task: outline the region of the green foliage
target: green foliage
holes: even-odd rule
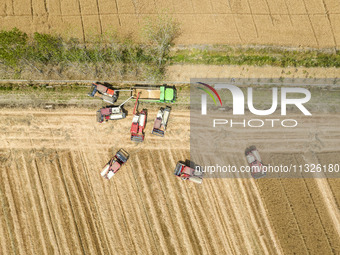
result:
[[[249,65],[262,66],[266,65],[284,67],[340,67],[340,56],[339,52],[331,53],[320,51],[291,51],[272,48],[263,48],[259,49],[251,48],[246,49],[242,48],[218,47],[202,50],[195,49],[191,50],[181,50],[172,54],[171,59],[172,63],[208,64],[225,65]]]
[[[64,49],[63,45],[63,41],[61,37],[45,34],[35,32],[34,34],[33,41],[32,45],[29,46],[27,50],[28,50],[28,56],[31,58],[41,62],[45,64],[50,63],[54,63],[62,60],[63,56]]]
[[[261,48],[240,48],[220,45],[202,49],[191,49],[181,50],[170,53],[170,49],[174,45],[174,41],[180,34],[179,24],[166,15],[147,20],[143,30],[144,44],[137,43],[129,37],[121,38],[114,34],[105,34],[95,37],[85,44],[74,38],[66,40],[59,36],[41,33],[35,33],[30,36],[16,28],[8,31],[0,30],[0,70],[8,78],[22,78],[22,74],[26,72],[30,75],[34,73],[47,78],[51,73],[61,77],[70,70],[81,73],[86,78],[95,77],[118,78],[133,77],[139,79],[147,79],[157,81],[164,79],[166,68],[169,64],[181,63],[200,64],[233,65],[251,65],[262,66],[266,65],[282,67],[340,67],[340,52],[310,51],[303,51],[285,50],[267,47]]]
[[[150,48],[150,53],[151,60],[154,64],[155,70],[151,70],[151,72],[157,74],[158,78],[162,78],[162,76],[165,72],[165,68],[168,63],[170,59],[170,49],[174,44],[174,40],[181,34],[179,23],[173,20],[174,19],[167,15],[161,15],[156,18],[156,20],[152,20],[151,18],[147,19],[143,29],[143,34],[146,41],[149,45],[154,46]]]
[[[25,52],[25,48],[27,43],[28,38],[27,34],[22,32],[16,28],[13,29],[9,31],[4,30],[0,31],[0,61],[6,65],[11,67],[15,67],[22,56]]]

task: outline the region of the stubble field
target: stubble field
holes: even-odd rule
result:
[[[105,0],[72,0],[68,1],[28,0],[21,1],[15,0],[5,0],[0,3],[0,23],[2,29],[10,29],[16,27],[30,33],[36,32],[59,33],[66,36],[74,36],[86,41],[90,40],[94,35],[107,32],[117,31],[118,33],[138,35],[146,17],[155,17],[160,13],[167,13],[181,23],[183,33],[176,43],[183,44],[234,44],[241,45],[254,44],[288,46],[305,46],[319,48],[328,48],[339,47],[340,41],[340,3],[336,0],[318,0],[314,1],[300,0],[296,1],[290,0],[261,1],[247,0],[217,0],[203,1],[195,0],[187,1]]]
[[[2,208],[0,215],[0,246],[3,254],[174,254],[335,254],[340,252],[340,216],[338,206],[340,202],[339,181],[335,179],[262,179],[256,181],[252,179],[205,179],[202,185],[181,181],[172,174],[176,161],[190,158],[189,143],[189,111],[175,108],[172,112],[166,136],[162,138],[150,135],[152,123],[157,111],[150,109],[145,143],[137,145],[129,141],[130,115],[124,120],[100,125],[95,122],[94,111],[80,108],[66,108],[51,110],[27,109],[3,109],[0,114],[0,161],[0,200]],[[249,134],[250,142],[257,142],[265,162],[273,164],[288,161],[296,164],[316,160],[323,163],[335,163],[339,157],[339,150],[327,151],[327,147],[310,157],[302,151],[290,151],[284,144],[274,150],[275,141],[270,141],[268,149],[260,142],[260,135]],[[130,160],[109,182],[100,176],[101,169],[120,147],[130,152]],[[243,151],[238,152],[239,145],[235,144],[235,149],[226,156],[233,165],[246,165]],[[332,140],[324,133],[319,138],[326,144]],[[339,130],[332,129],[330,134],[339,138]],[[338,116],[334,116],[334,122],[340,123]],[[305,128],[297,131],[303,133]]]

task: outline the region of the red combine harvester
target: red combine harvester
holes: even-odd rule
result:
[[[203,180],[202,178],[203,176],[202,172],[196,170],[188,166],[181,162],[178,162],[175,169],[174,174],[178,177],[179,177],[183,180],[188,180],[196,183],[201,184]]]
[[[120,149],[116,154],[104,167],[101,173],[101,176],[107,179],[111,179],[115,174],[120,169],[123,164],[125,164],[129,157],[129,154],[125,151],[122,149]]]
[[[146,122],[146,111],[143,109],[141,112],[137,113],[137,109],[138,101],[140,93],[138,93],[135,104],[133,114],[134,114],[133,118],[130,132],[131,134],[131,141],[139,142],[143,142],[144,140],[144,130]]]
[[[112,120],[124,119],[126,116],[126,114],[122,108],[125,103],[129,101],[132,97],[128,98],[128,99],[118,106],[112,106],[101,108],[101,109],[97,111],[97,122],[101,123],[105,121]]]
[[[94,97],[98,97],[100,98],[104,101],[112,104],[116,102],[118,98],[118,91],[116,90],[111,89],[104,85],[98,82],[97,83],[93,83],[90,91],[88,94],[88,96]]]
[[[263,164],[261,160],[261,158],[257,149],[255,146],[249,146],[245,151],[246,158],[248,163],[251,168],[251,174],[254,179],[258,179],[263,177],[266,176],[266,172],[264,172],[262,168]]]

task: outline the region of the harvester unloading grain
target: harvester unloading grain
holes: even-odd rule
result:
[[[161,136],[163,137],[166,130],[167,125],[170,114],[170,112],[171,108],[167,106],[165,109],[161,107],[157,114],[157,116],[155,120],[153,129],[151,133],[155,135]]]
[[[100,123],[105,122],[103,121],[123,119],[126,117],[126,114],[122,108],[125,103],[129,101],[132,97],[130,97],[118,106],[110,106],[102,108],[101,109],[97,111],[97,121]]]
[[[146,122],[146,110],[144,109],[140,112],[138,113],[137,111],[138,101],[140,93],[138,93],[135,104],[133,114],[134,114],[133,118],[130,132],[131,134],[131,141],[139,142],[143,142],[144,140],[144,130]]]

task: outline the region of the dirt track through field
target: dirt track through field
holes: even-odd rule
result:
[[[17,27],[29,33],[38,32],[58,33],[68,36],[74,36],[86,41],[91,39],[94,35],[114,31],[125,34],[133,34],[138,37],[146,17],[154,18],[161,13],[165,12],[180,22],[183,32],[177,42],[181,44],[230,44],[245,45],[249,44],[306,46],[318,48],[327,48],[339,47],[340,39],[339,21],[340,13],[340,6],[337,0],[295,1],[290,0],[258,1],[251,0],[231,1],[212,0],[204,2],[195,0],[189,2],[177,1],[169,2],[163,1],[159,2],[134,0],[80,0],[62,1],[14,0],[0,2],[0,19],[1,29],[8,29]]]
[[[339,181],[335,179],[314,180],[292,179],[204,179],[202,186],[183,181],[172,174],[177,161],[189,159],[189,112],[184,110],[173,110],[165,138],[152,136],[150,132],[156,111],[150,109],[145,143],[137,145],[129,141],[130,115],[124,120],[103,124],[95,123],[95,113],[89,109],[68,109],[59,110],[29,110],[3,109],[0,114],[0,175],[0,200],[2,209],[0,215],[0,245],[2,254],[216,254],[321,254],[340,253],[340,239],[336,223],[339,216]],[[130,160],[109,182],[100,176],[101,169],[120,147],[130,152]],[[283,161],[302,163],[307,161],[300,152],[287,153],[285,145],[272,151],[275,141],[271,141],[268,150],[263,150],[264,159],[269,163],[279,163]],[[316,160],[321,163],[335,163],[340,151],[316,153]],[[226,156],[233,165],[241,165],[245,163],[244,155],[234,152]],[[256,140],[255,132],[248,136]],[[326,137],[320,136],[327,143]]]

